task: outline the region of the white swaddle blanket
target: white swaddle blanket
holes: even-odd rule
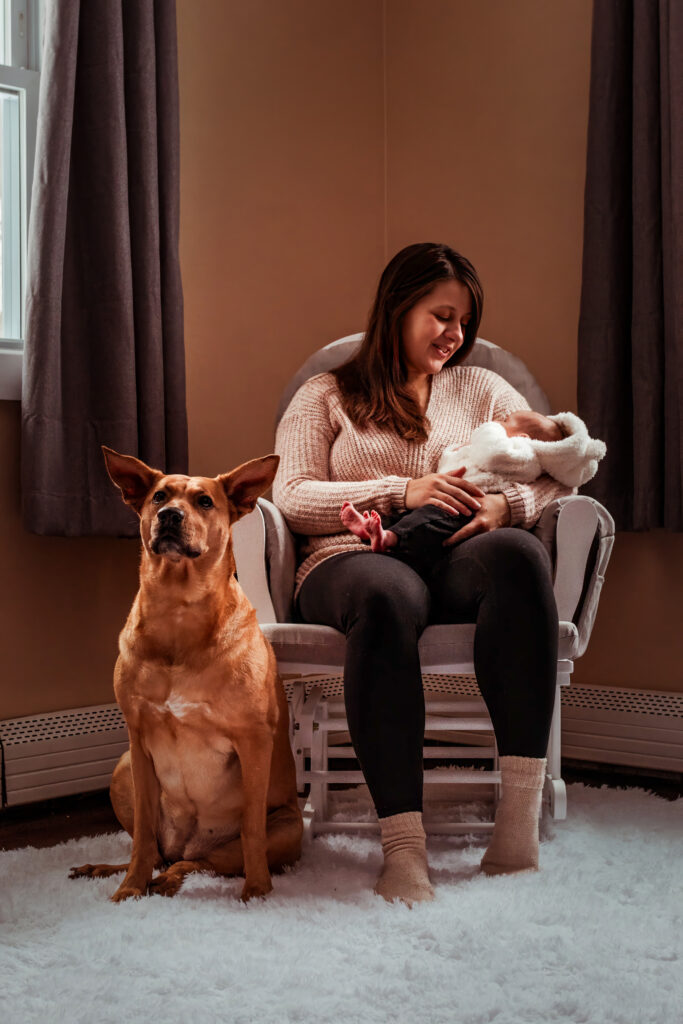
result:
[[[501,423],[490,421],[475,429],[468,444],[459,448],[445,449],[439,462],[437,472],[447,472],[466,466],[465,477],[486,491],[494,491],[512,482],[528,483],[545,473],[569,487],[578,487],[590,480],[597,471],[598,463],[606,454],[606,445],[602,441],[591,438],[583,421],[570,411],[549,416],[569,434],[558,441],[540,441],[524,437],[509,437]]]

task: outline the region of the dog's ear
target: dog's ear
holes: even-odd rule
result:
[[[268,490],[274,479],[279,463],[279,456],[269,455],[242,464],[227,474],[220,475],[216,478],[223,487],[228,498],[237,511],[237,520],[254,509],[258,497]]]
[[[120,454],[105,446],[101,446],[104,455],[106,467],[109,475],[112,480],[120,489],[125,503],[129,504],[139,515],[147,495],[156,482],[163,474],[151,468],[141,461],[134,457]]]

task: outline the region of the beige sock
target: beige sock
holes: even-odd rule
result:
[[[516,756],[500,756],[502,795],[496,810],[492,839],[481,862],[481,870],[488,875],[538,869],[539,837],[538,824],[547,759]]]
[[[391,903],[395,898],[411,906],[413,902],[434,900],[434,894],[429,878],[425,837],[421,812],[406,812],[380,819],[382,846],[384,857],[384,865],[374,891]]]

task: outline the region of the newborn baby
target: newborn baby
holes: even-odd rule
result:
[[[465,477],[488,493],[500,492],[510,482],[529,483],[545,472],[567,486],[577,487],[591,479],[606,451],[604,442],[590,438],[585,425],[579,417],[569,412],[548,416],[529,410],[519,410],[502,419],[484,423],[474,431],[467,445],[444,450],[436,471],[442,474],[466,466]],[[435,558],[443,552],[443,541],[470,520],[429,504],[398,517],[382,517],[374,510],[360,514],[350,502],[343,502],[340,518],[348,529],[371,546],[372,551],[390,554],[407,563],[422,575],[428,572]]]

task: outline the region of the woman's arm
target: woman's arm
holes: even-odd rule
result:
[[[335,430],[331,422],[328,400],[329,392],[317,381],[310,387],[305,386],[296,394],[279,425],[276,436],[275,452],[281,457],[273,488],[273,500],[283,513],[291,529],[295,532],[311,536],[346,532],[340,521],[340,509],[344,500],[351,501],[361,511],[372,508],[383,514],[405,510],[405,492],[409,477],[389,476],[377,479],[333,482],[329,480],[329,462],[330,450],[335,438]]]

